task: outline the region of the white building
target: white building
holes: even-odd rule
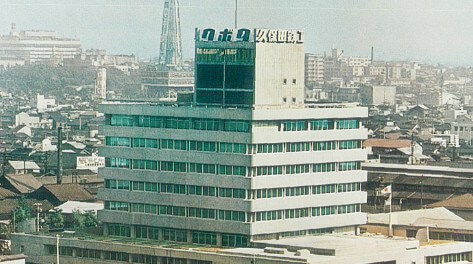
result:
[[[37,116],[31,116],[27,113],[26,112],[22,112],[20,113],[15,115],[15,126],[24,125],[28,126],[29,127],[39,128],[40,126],[40,118]]]
[[[78,156],[77,158],[76,169],[79,170],[90,170],[94,172],[98,172],[98,169],[105,166],[105,159],[106,158],[93,155],[91,156]]]
[[[366,203],[366,193],[359,188],[366,179],[366,172],[361,170],[360,164],[366,159],[366,151],[361,146],[361,141],[367,138],[367,131],[360,120],[367,117],[367,108],[341,104],[304,105],[304,55],[303,32],[296,30],[198,29],[196,33],[196,82],[194,104],[187,106],[159,105],[148,103],[105,103],[99,107],[105,114],[105,124],[102,131],[107,143],[98,153],[106,159],[105,168],[99,170],[99,176],[105,179],[105,188],[99,191],[99,198],[105,201],[105,210],[99,213],[99,219],[104,223],[107,234],[111,235],[192,242],[199,244],[231,246],[244,246],[255,240],[329,232],[356,232],[356,226],[366,222],[366,214],[361,212],[361,204]],[[219,34],[232,41],[218,41]]]
[[[64,59],[68,59],[73,58],[81,53],[81,41],[76,39],[62,38],[56,37],[55,31],[35,30],[16,31],[15,24],[12,24],[10,35],[4,35],[0,36],[0,60],[6,59],[7,61],[16,60],[22,60],[28,63],[32,63],[40,61],[51,61],[58,62]]]
[[[102,99],[106,99],[107,88],[106,83],[107,81],[106,68],[100,68],[98,69],[97,70],[97,75],[95,83],[95,95]]]
[[[53,110],[55,110],[56,103],[54,98],[45,98],[45,96],[37,93],[35,102],[36,104],[35,106],[38,112],[38,113],[42,113],[47,112]]]
[[[321,55],[306,53],[305,56],[305,85],[309,87],[313,87],[317,82],[323,82],[324,78],[324,57]]]

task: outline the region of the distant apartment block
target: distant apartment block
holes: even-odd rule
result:
[[[312,87],[318,82],[323,82],[324,78],[324,57],[321,55],[306,53],[305,56],[305,85],[308,87]]]
[[[8,64],[12,62],[18,61],[18,64],[25,64],[39,62],[58,62],[64,59],[69,59],[73,58],[81,53],[82,47],[81,41],[77,39],[63,38],[57,37],[55,31],[37,30],[26,30],[18,32],[14,23],[12,25],[11,31],[9,35],[4,35],[0,36],[0,64]]]

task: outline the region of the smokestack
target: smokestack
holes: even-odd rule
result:
[[[373,64],[374,56],[374,47],[371,47],[371,64]]]
[[[56,174],[57,178],[57,184],[61,184],[62,182],[62,172],[63,168],[62,159],[62,127],[60,126],[59,125],[57,135],[58,139],[57,150],[57,170]]]

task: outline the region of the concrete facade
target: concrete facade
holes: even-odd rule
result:
[[[361,212],[361,204],[366,203],[366,192],[361,190],[361,184],[366,181],[366,172],[361,170],[361,162],[366,160],[367,155],[360,142],[368,137],[361,120],[367,117],[367,108],[344,104],[304,105],[304,57],[303,32],[298,30],[239,29],[235,30],[196,29],[196,92],[194,104],[183,106],[146,103],[103,103],[99,110],[105,114],[105,125],[100,128],[107,143],[98,153],[106,158],[106,167],[99,170],[99,176],[105,179],[105,188],[99,191],[98,197],[105,201],[105,210],[99,213],[99,218],[105,225],[105,234],[171,240],[223,246],[247,246],[250,241],[328,232],[355,232],[357,225],[365,223],[367,214]],[[245,97],[248,101],[240,101],[240,96]],[[170,233],[179,235],[171,239]]]
[[[444,263],[471,263],[473,243],[460,242],[434,241],[430,243],[421,243],[417,240],[401,238],[388,238],[381,236],[322,235],[283,239],[279,240],[269,240],[258,242],[254,248],[238,248],[228,249],[213,247],[189,247],[185,245],[173,244],[148,244],[144,241],[115,241],[94,240],[87,238],[73,238],[59,237],[59,255],[60,263],[80,264],[97,263],[154,263],[205,264],[214,264],[227,263],[244,264],[257,263],[261,264],[304,263],[332,264],[341,263],[374,264],[372,263],[402,264],[423,263],[427,264]],[[57,250],[55,237],[23,234],[12,234],[12,253],[22,252],[28,256],[27,263],[44,264],[55,263]]]

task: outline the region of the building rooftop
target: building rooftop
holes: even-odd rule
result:
[[[100,210],[104,209],[104,204],[102,203],[94,203],[75,201],[68,201],[58,206],[53,209],[58,209],[62,211],[62,213],[71,214],[76,211],[80,212],[81,213],[92,212],[96,213],[99,209]]]
[[[411,140],[399,139],[385,139],[373,138],[369,138],[364,141],[363,144],[366,147],[372,147],[393,148],[407,148],[411,146]]]
[[[463,219],[447,209],[443,207],[438,207],[436,208],[406,211],[391,212],[392,225],[413,225],[420,219],[429,219],[444,220],[461,221],[465,221]],[[389,213],[381,213],[379,214],[368,214],[367,224],[389,224]]]
[[[440,206],[450,208],[452,208],[473,209],[473,194],[469,193],[461,195],[455,196],[446,200],[437,202],[435,203],[429,204],[428,207],[438,207]]]

